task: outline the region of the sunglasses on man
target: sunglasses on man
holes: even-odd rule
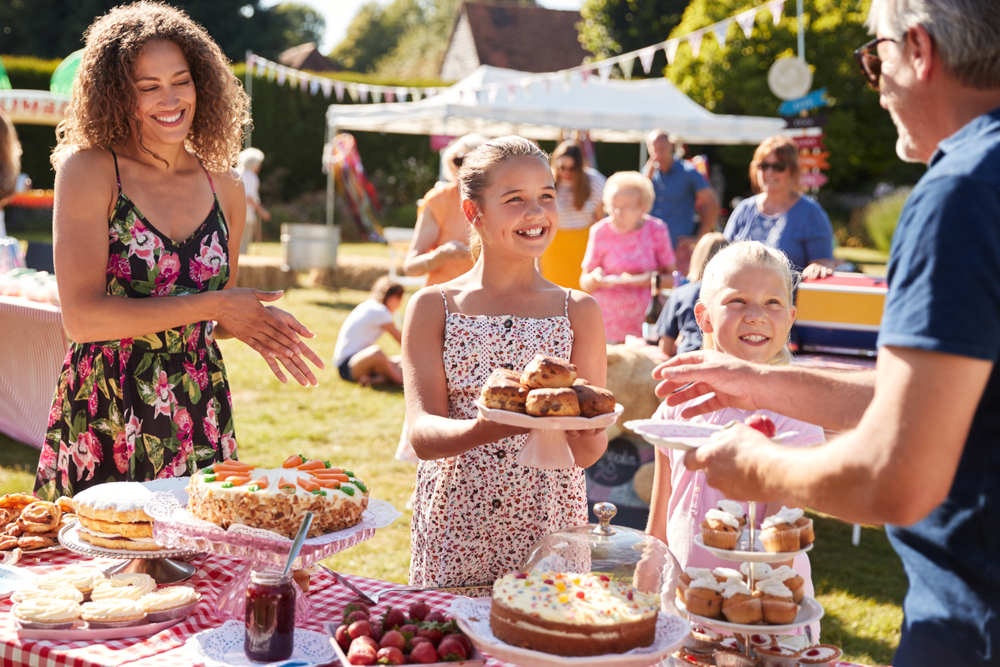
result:
[[[886,37],[874,39],[854,51],[854,55],[869,85],[877,92],[879,91],[882,61],[877,51],[878,44],[885,42],[897,42],[898,40]]]

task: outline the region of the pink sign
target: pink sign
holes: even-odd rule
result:
[[[801,185],[807,188],[820,188],[824,185],[829,182],[829,178],[824,174],[817,172],[801,174],[800,179]]]
[[[457,137],[441,135],[430,135],[430,147],[432,151],[440,151],[448,145]]]
[[[792,137],[792,140],[799,149],[818,148],[824,148],[825,146],[822,141],[825,137],[825,133],[823,134],[798,137]]]

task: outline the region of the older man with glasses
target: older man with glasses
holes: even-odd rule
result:
[[[721,432],[711,444],[689,453],[684,463],[691,469],[705,469],[708,483],[732,498],[766,500],[781,498],[855,522],[884,524],[910,580],[900,643],[893,666],[1000,665],[1000,370],[1000,82],[1000,10],[996,0],[873,0],[867,23],[877,38],[857,51],[859,63],[898,128],[897,152],[904,160],[926,162],[930,168],[916,186],[899,220],[889,263],[889,290],[880,332],[877,370],[863,373],[835,373],[790,367],[759,367],[702,351],[678,357],[655,369],[661,396],[692,382],[696,384],[667,398],[671,406],[714,391],[704,403],[685,412],[686,417],[727,407],[775,409],[795,418],[845,432],[827,445],[798,450],[778,447],[743,425]]]

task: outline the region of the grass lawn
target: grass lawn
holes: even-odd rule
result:
[[[237,341],[221,341],[233,397],[241,459],[263,466],[277,466],[292,452],[330,460],[355,470],[371,487],[373,496],[390,502],[405,515],[366,543],[327,559],[326,564],[336,570],[398,582],[407,582],[410,512],[403,509],[411,491],[415,467],[393,459],[404,416],[403,393],[397,389],[367,389],[341,381],[331,363],[337,332],[349,312],[368,295],[364,291],[288,290],[281,303],[317,334],[313,347],[329,366],[319,374],[320,387],[308,388],[278,382],[257,354]],[[898,641],[902,614],[900,606],[906,587],[905,575],[881,528],[864,528],[860,546],[851,545],[851,527],[831,518],[814,514],[818,542],[810,554],[818,599],[827,611],[822,623],[822,641],[843,647],[845,660],[870,665],[888,665]],[[37,452],[0,434],[0,493],[31,490]],[[385,336],[381,342],[392,353],[399,351],[394,341]]]

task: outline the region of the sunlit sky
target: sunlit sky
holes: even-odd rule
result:
[[[326,32],[320,47],[321,53],[327,53],[342,40],[346,33],[347,28],[359,7],[370,0],[294,0],[300,4],[310,5],[324,15],[326,22]],[[538,4],[542,6],[554,9],[579,9],[583,0],[540,0]],[[264,0],[260,3],[266,7],[280,4],[281,0]],[[392,0],[382,0],[382,4],[389,4]]]

